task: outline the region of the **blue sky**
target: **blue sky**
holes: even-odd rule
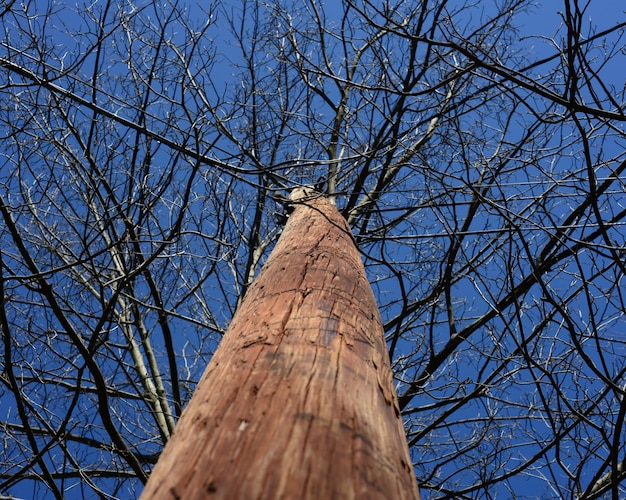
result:
[[[476,374],[492,368],[492,363],[500,362],[499,356],[515,350],[517,340],[512,334],[506,337],[507,328],[515,329],[501,319],[495,319],[484,331],[483,335],[472,339],[469,347],[459,350],[431,380],[429,387],[439,387],[439,397],[453,397],[455,391],[446,387],[450,379],[472,381]],[[428,262],[427,244],[445,246],[449,240],[452,228],[463,222],[462,213],[455,215],[443,207],[440,212],[423,210],[417,223],[400,226],[394,234],[400,243],[389,250],[393,257],[417,263],[410,272],[421,271],[427,276],[438,272],[440,262]],[[525,206],[528,213],[533,211],[533,201],[524,199],[538,184],[553,182],[542,178],[546,170],[556,174],[565,171],[576,171],[583,162],[580,145],[576,140],[566,141],[569,145],[558,155],[554,152],[565,136],[567,140],[575,131],[572,124],[564,126],[552,137],[546,138],[544,146],[550,152],[541,164],[527,166],[522,172],[511,176],[509,188],[517,193],[510,206],[515,208]],[[487,279],[484,283],[472,276],[459,281],[454,290],[460,303],[459,310],[468,314],[458,320],[459,327],[470,324],[478,316],[485,313],[496,302],[499,290],[490,288],[488,284],[498,283],[498,273],[512,262],[520,280],[528,270],[523,267],[525,249],[519,246],[503,257],[495,252],[483,265]],[[559,10],[563,8],[563,2],[541,2],[523,17],[514,19],[520,26],[520,39],[516,43],[522,57],[528,54],[529,61],[553,54],[563,40],[564,30]],[[537,402],[523,391],[535,373],[530,371],[509,376],[504,372],[493,375],[498,383],[492,399],[483,399],[453,414],[454,421],[437,431],[448,430],[452,435],[472,432],[474,420],[484,417],[490,410],[487,404],[503,404],[507,397],[519,404],[527,404],[530,412]],[[218,94],[225,89],[232,89],[242,84],[236,77],[232,62],[240,60],[240,51],[229,43],[232,37],[223,26],[218,25],[210,33],[216,42],[217,57],[222,57],[210,76],[215,84]],[[398,311],[399,279],[390,274],[370,258],[367,262],[370,279],[381,303],[388,301],[382,312],[384,320],[391,320]],[[596,66],[603,81],[611,86],[617,100],[623,102],[625,55],[622,51],[614,54],[606,64],[599,65],[607,56],[601,47],[595,49]],[[591,267],[595,256],[581,252],[580,260],[569,264],[561,274],[554,273],[549,284],[557,294],[564,296],[574,292],[581,284],[574,279],[576,273]],[[549,213],[557,220],[562,220],[569,214],[580,193],[584,180],[574,175],[566,181],[554,181],[556,185],[563,187],[563,196],[553,201]],[[597,32],[626,21],[622,6],[607,8],[607,2],[593,1],[587,6],[586,19],[597,26]],[[463,251],[469,255],[490,252],[489,244],[480,239],[481,232],[501,231],[501,220],[489,218],[492,214],[486,209],[469,229],[475,233]],[[400,367],[402,354],[413,349],[422,338],[421,334],[429,325],[423,323],[424,316],[416,317],[414,332],[398,343],[394,358]],[[624,158],[624,138],[617,133],[614,138],[607,139],[593,152],[600,158]],[[85,24],[73,12],[73,8],[66,8],[58,18],[63,21],[69,33],[84,33]],[[568,330],[562,323],[554,327],[554,343],[550,346],[556,353],[568,347]],[[437,349],[448,343],[450,332],[442,314],[434,326]],[[539,312],[543,306],[537,306],[519,320],[518,328],[528,333],[540,319]],[[532,220],[526,230],[538,236],[529,238],[530,251],[540,249],[545,235],[542,227],[529,227],[538,222]],[[512,125],[508,136],[512,142],[526,133],[526,111],[520,111],[520,120]],[[524,443],[521,437],[515,435],[511,461],[533,451],[532,443]],[[407,181],[399,186],[398,202],[404,204],[418,190],[410,184],[416,177],[407,177]],[[529,484],[545,486],[544,470],[537,468],[534,478],[524,477],[518,485],[522,491]],[[554,58],[544,65],[532,69],[533,73],[525,76],[539,81],[559,60]],[[289,174],[291,183],[309,182],[314,175],[305,170],[292,169]],[[51,34],[54,44],[68,43],[67,50],[71,53],[81,50],[71,45],[72,41],[59,30]],[[594,278],[594,294],[600,294],[611,287],[611,280],[607,277]],[[460,470],[458,461],[439,465],[439,474],[453,476]],[[495,109],[493,115],[485,117],[483,124],[485,131],[499,127],[500,116]],[[617,306],[609,304],[616,311],[607,330],[622,328],[625,322]],[[236,147],[225,141],[219,143],[220,150],[213,156],[225,160]],[[598,365],[602,363],[602,339],[594,349],[590,348],[589,355]],[[589,320],[584,316],[592,311],[583,303],[575,301],[571,304],[580,307],[579,318],[581,325]],[[534,289],[528,294],[527,301],[539,303],[544,299],[544,290]],[[471,347],[492,352],[493,360],[473,357]],[[564,384],[577,384],[577,373],[558,373]],[[171,151],[162,145],[160,150],[153,152],[155,161],[166,160]],[[14,496],[28,498],[31,494],[30,490],[17,485],[11,492]],[[223,307],[219,314],[218,322],[224,326],[230,317],[231,309]],[[298,156],[296,139],[284,152],[285,158]],[[329,2],[326,12],[331,20],[337,17],[337,3]],[[624,194],[615,190],[612,200],[617,206],[625,206]],[[586,388],[595,391],[602,387],[600,381],[589,377]],[[422,289],[418,283],[411,291],[414,298],[426,292],[427,282]],[[598,169],[599,182],[609,169],[614,167],[614,162],[608,161],[606,167]],[[202,10],[193,6],[192,11],[197,14],[198,27],[204,23]],[[526,105],[539,109],[545,105],[540,99],[532,99]],[[120,106],[118,113],[131,118],[135,110]],[[467,23],[475,22],[478,9],[467,11]],[[536,428],[548,434],[551,430],[548,424],[539,422]],[[4,402],[0,402],[0,413],[15,411]],[[423,366],[406,367],[405,373],[419,373]],[[187,118],[181,112],[179,124],[180,129],[188,126]],[[321,103],[319,109],[313,109],[310,113],[329,113]],[[121,63],[112,73],[123,73],[127,68]],[[480,6],[490,10],[495,2],[481,2]],[[249,211],[255,200],[249,197],[244,199]],[[177,337],[177,347],[181,348],[188,339]],[[229,186],[225,180],[221,180],[225,199]],[[363,248],[365,252],[380,250],[373,244]],[[437,417],[436,412],[424,412],[429,421]],[[506,499],[507,491],[497,491],[494,496]],[[50,61],[53,66],[67,64],[66,60]],[[192,368],[195,376],[201,370],[201,362]],[[374,120],[382,120],[382,112],[373,113]],[[70,85],[69,78],[57,82],[62,85]],[[448,158],[433,158],[433,162],[446,162]],[[588,227],[581,227],[577,235],[584,235]],[[237,290],[233,288],[224,293],[234,296]],[[437,182],[424,174],[424,182]],[[321,151],[309,144],[307,151]],[[193,342],[201,343],[201,332]],[[241,208],[242,218],[246,216],[246,208]],[[198,246],[198,253],[209,250]],[[201,213],[199,209],[192,215],[200,217]],[[464,2],[450,2],[451,7]],[[416,396],[415,407],[422,400]],[[622,124],[616,124],[617,128],[623,132]],[[488,144],[482,153],[487,153],[490,148]],[[154,120],[154,126],[159,127],[159,120]],[[456,179],[461,188],[464,181]],[[411,283],[408,270],[406,281]],[[340,199],[339,206],[347,201]],[[577,263],[583,270],[576,270]],[[181,172],[181,183],[185,178]],[[271,68],[271,61],[266,65]]]

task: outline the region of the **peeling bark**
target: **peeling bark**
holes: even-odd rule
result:
[[[305,196],[311,192],[301,191],[291,196],[296,206],[272,254],[247,293],[162,454],[143,492],[142,499],[253,498],[343,499],[357,498],[418,499],[419,495],[405,439],[377,305],[347,223],[326,198]]]

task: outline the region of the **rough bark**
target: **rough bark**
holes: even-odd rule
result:
[[[145,488],[142,499],[202,498],[255,499],[306,498],[343,499],[356,498],[415,499],[419,496],[402,425],[377,305],[347,223],[326,198],[311,196],[311,191],[299,190],[293,194],[295,208],[273,252],[246,295],[161,456]]]

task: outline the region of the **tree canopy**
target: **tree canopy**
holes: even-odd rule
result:
[[[313,186],[333,200],[352,228],[378,301],[416,476],[424,498],[618,498],[626,495],[626,301],[624,283],[626,267],[625,20],[621,7],[603,2],[567,0],[542,6],[527,0],[392,0],[192,2],[179,0],[73,3],[5,0],[0,5],[0,269],[2,346],[0,350],[0,495],[30,493],[38,498],[130,498],[139,492],[245,292],[275,244],[288,214],[283,199],[293,187]]]

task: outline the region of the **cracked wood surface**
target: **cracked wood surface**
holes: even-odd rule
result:
[[[209,498],[246,499],[346,499],[354,498],[417,499],[419,495],[402,426],[378,309],[347,223],[326,198],[292,197],[296,206],[273,252],[247,293],[162,454],[143,492],[142,499],[186,499]]]

